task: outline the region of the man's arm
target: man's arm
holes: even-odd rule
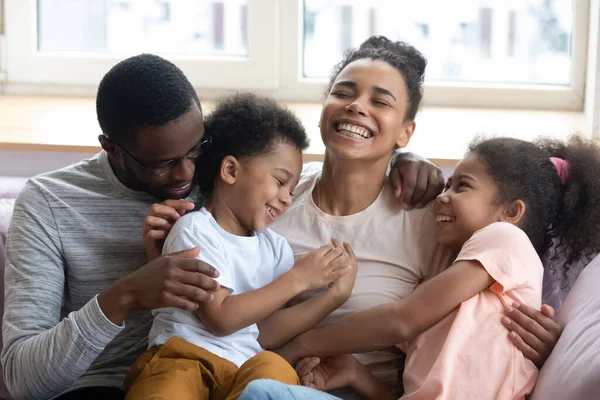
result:
[[[14,398],[48,398],[65,390],[84,373],[105,347],[123,328],[108,321],[101,310],[95,297],[82,308],[60,321],[60,314],[64,293],[65,275],[61,239],[47,201],[36,185],[30,182],[26,186],[15,205],[7,242],[5,280],[5,311],[3,323],[4,347],[2,353],[5,381]]]

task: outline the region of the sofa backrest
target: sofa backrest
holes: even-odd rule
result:
[[[600,284],[600,256],[596,256],[592,262],[586,266],[571,289],[557,314],[557,321],[565,328],[556,346],[541,371],[534,391],[529,400],[559,399],[564,400],[575,400],[600,399],[600,296],[598,288]]]
[[[0,177],[0,321],[2,321],[4,310],[4,288],[5,246],[7,233],[16,197],[26,182],[26,178]],[[11,399],[4,382],[1,365],[0,368],[0,399]],[[2,336],[0,333],[0,350],[2,347]]]

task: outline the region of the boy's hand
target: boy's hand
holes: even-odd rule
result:
[[[330,357],[323,360],[317,357],[303,358],[296,366],[296,370],[300,378],[302,385],[323,391],[338,389],[352,386],[357,377],[357,372],[359,365],[358,361],[351,355],[342,355],[340,356]]]
[[[179,200],[165,200],[162,204],[156,203],[151,206],[144,220],[143,226],[144,246],[150,262],[161,255],[164,242],[174,223],[188,211],[194,209],[194,204],[185,200],[181,199]]]
[[[349,258],[348,263],[349,270],[346,274],[336,281],[332,282],[329,289],[335,292],[337,296],[343,304],[351,295],[353,287],[355,283],[358,267],[355,253],[349,243],[345,242],[342,244],[335,238],[331,240],[335,247],[343,247]]]
[[[301,257],[295,264],[291,272],[295,273],[298,280],[305,288],[304,290],[318,289],[327,286],[340,278],[349,272],[350,268],[348,264],[350,259],[349,255],[343,247],[336,247],[332,244],[323,246],[316,250]]]

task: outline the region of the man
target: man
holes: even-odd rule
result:
[[[204,130],[201,105],[192,85],[175,65],[157,56],[140,55],[121,62],[108,72],[101,82],[97,93],[97,116],[103,133],[99,138],[103,151],[94,157],[63,169],[31,178],[17,200],[7,242],[5,286],[4,345],[2,359],[7,386],[15,398],[48,398],[62,394],[59,399],[123,399],[122,381],[127,369],[146,348],[151,319],[149,310],[164,307],[178,307],[192,311],[218,288],[213,267],[195,259],[200,248],[158,258],[148,264],[142,241],[142,221],[150,205],[158,200],[190,198],[194,171],[194,159],[201,153]],[[398,188],[401,175],[405,175],[403,191],[397,194],[408,204],[425,204],[438,193],[442,179],[438,170],[426,162],[407,161],[393,171],[392,178]]]

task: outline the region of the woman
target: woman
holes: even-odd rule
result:
[[[430,207],[409,211],[402,209],[396,200],[390,181],[386,176],[387,167],[394,152],[407,145],[415,129],[415,118],[422,96],[422,85],[426,62],[423,56],[411,46],[379,37],[371,37],[358,49],[350,52],[338,66],[331,79],[320,120],[321,135],[326,148],[324,164],[306,171],[295,191],[294,203],[288,212],[273,225],[273,229],[287,239],[298,258],[335,238],[351,243],[356,253],[359,267],[355,285],[351,298],[319,325],[333,325],[342,318],[381,304],[396,301],[409,295],[420,282],[433,276],[451,264],[451,253],[435,242],[433,213]],[[535,362],[543,360],[556,342],[559,329],[553,321],[540,313],[525,310],[532,318],[513,310],[514,321],[507,327],[517,332],[515,343]],[[360,356],[360,361],[390,387],[398,382],[397,370],[403,365],[401,352],[394,347]],[[298,339],[280,350],[294,364],[300,357],[320,355],[310,353],[310,344]],[[530,332],[523,331],[518,322],[534,320],[552,331],[538,327]],[[338,335],[361,335],[361,326],[348,331],[337,332]],[[376,344],[380,337],[364,338]],[[348,399],[352,393],[338,393]],[[296,301],[304,301],[310,293]]]

